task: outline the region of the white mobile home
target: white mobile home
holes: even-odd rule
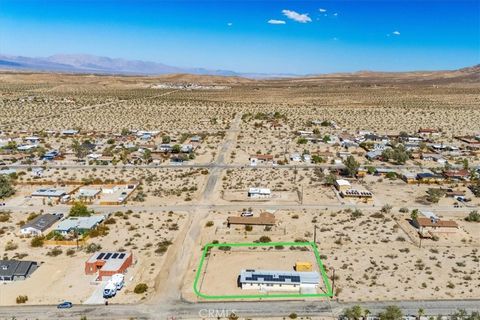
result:
[[[318,272],[275,271],[267,270],[250,270],[242,270],[239,277],[239,285],[244,290],[276,291],[284,291],[315,292],[319,285],[320,280],[320,276]]]

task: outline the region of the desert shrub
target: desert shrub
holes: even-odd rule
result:
[[[142,294],[146,292],[148,289],[148,285],[145,283],[140,283],[136,285],[134,289],[134,293],[138,294]]]
[[[0,211],[0,222],[8,222],[10,220],[11,214],[10,212],[4,211]]]
[[[27,302],[28,300],[28,296],[26,295],[19,295],[18,297],[17,295],[16,302],[18,304],[22,304]]]
[[[168,249],[168,248],[172,243],[171,241],[167,240],[163,240],[157,244],[157,248],[154,253],[161,254],[165,253]]]
[[[49,256],[55,257],[61,254],[62,254],[63,251],[59,248],[54,248],[48,252],[47,253],[46,255]]]
[[[212,227],[214,224],[214,222],[212,221],[207,221],[205,225],[207,227]]]
[[[372,213],[374,214],[370,215],[370,217],[379,219],[383,219],[385,217],[383,213],[379,212],[375,212],[377,213]]]
[[[101,245],[95,243],[91,243],[84,248],[84,249],[86,253],[93,253],[98,251],[102,249]]]
[[[31,246],[34,247],[42,247],[44,243],[44,237],[42,236],[38,236],[34,237],[31,241]]]
[[[10,241],[6,243],[5,247],[5,251],[12,251],[17,249],[18,247],[18,245],[11,241]]]
[[[261,236],[258,241],[262,243],[266,243],[271,242],[271,241],[270,237],[266,236]]]
[[[116,222],[116,220],[112,217],[113,218],[109,218],[104,221],[104,224],[115,224]]]
[[[253,230],[253,227],[250,225],[245,225],[245,231],[247,231],[248,232]]]
[[[356,219],[362,216],[363,216],[363,214],[361,210],[357,209],[356,209],[351,213],[351,217],[354,219]]]

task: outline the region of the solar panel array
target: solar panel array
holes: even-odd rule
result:
[[[122,259],[124,258],[126,254],[124,253],[107,253],[101,252],[103,253],[99,253],[98,257],[97,255],[97,260],[101,260],[118,259]]]
[[[290,275],[278,275],[266,274],[252,273],[251,276],[244,277],[246,281],[258,281],[271,282],[300,283],[300,276]]]

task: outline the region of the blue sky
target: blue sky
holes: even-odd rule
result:
[[[245,72],[302,74],[367,70],[381,70],[390,71],[451,69],[480,63],[480,0],[464,1],[357,0],[297,1],[271,0],[265,1],[243,0],[203,1],[173,0],[169,1],[125,0],[82,1],[64,0],[0,0],[0,53],[39,57],[62,53],[85,53],[110,57],[154,61],[181,67],[201,67]]]

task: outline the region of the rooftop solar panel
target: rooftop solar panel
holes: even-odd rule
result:
[[[105,257],[104,256],[104,260],[106,260],[110,259],[110,258],[112,255],[112,253],[107,253]]]
[[[125,253],[121,253],[119,257],[119,259],[123,259],[125,257]]]
[[[112,259],[116,259],[119,255],[118,253],[114,253],[112,257]]]
[[[103,252],[99,254],[97,258],[98,259],[100,260],[101,259],[104,257],[105,253],[103,253]]]

